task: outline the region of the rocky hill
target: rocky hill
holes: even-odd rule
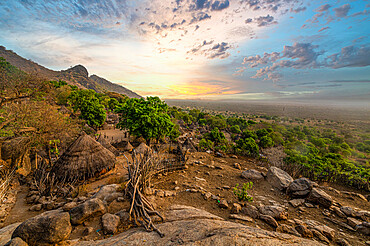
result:
[[[75,85],[83,89],[92,89],[98,92],[110,91],[118,93],[123,94],[131,98],[140,98],[141,96],[134,92],[122,86],[113,83],[107,80],[96,75],[89,76],[87,69],[81,65],[77,65],[73,67],[66,70],[58,71],[54,71],[44,67],[30,60],[28,60],[18,55],[14,51],[8,50],[4,47],[0,45],[0,57],[4,57],[8,62],[17,67],[23,71],[30,73],[36,74],[51,80],[54,79],[60,79],[65,81],[70,84]]]

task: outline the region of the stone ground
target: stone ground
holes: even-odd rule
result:
[[[233,209],[233,203],[238,203],[242,206],[252,205],[258,207],[272,205],[285,208],[288,215],[287,219],[277,220],[278,225],[295,226],[303,220],[314,220],[335,230],[338,238],[344,238],[352,245],[366,245],[370,237],[345,227],[343,223],[348,224],[347,218],[341,218],[334,211],[312,204],[302,204],[295,208],[289,204],[291,198],[267,182],[265,178],[255,181],[250,193],[253,198],[253,202],[239,202],[233,194],[232,188],[237,184],[241,185],[249,181],[240,175],[244,170],[253,169],[266,174],[268,167],[268,163],[242,157],[237,158],[227,157],[221,158],[202,152],[190,153],[187,165],[187,169],[158,175],[153,178],[148,197],[159,211],[167,217],[165,223],[158,222],[158,227],[168,235],[162,239],[154,232],[149,233],[127,221],[120,224],[114,235],[104,233],[100,215],[91,217],[79,225],[75,225],[69,237],[69,243],[79,245],[176,245],[180,244],[189,245],[233,245],[237,244],[260,245],[304,245],[318,245],[318,241],[309,240],[275,232],[274,222],[249,217],[244,214],[230,216]],[[15,224],[48,210],[45,206],[39,211],[28,211],[34,205],[25,203],[29,187],[21,186],[17,195],[17,202],[4,223],[0,224],[0,246],[9,238],[9,232]],[[99,178],[86,183],[78,197],[67,200],[78,204],[82,204],[91,197],[104,185],[122,183],[126,180],[125,158],[120,156],[116,168]],[[339,186],[335,186],[323,183],[318,186],[332,197],[337,204],[369,211],[370,207],[369,202],[364,200],[361,196],[356,194],[369,195],[364,192]],[[112,214],[129,209],[130,203],[118,198],[108,202],[106,212]],[[181,206],[197,207],[198,211],[191,208],[185,208]],[[173,209],[174,203],[181,207]],[[334,240],[329,243],[336,245]]]

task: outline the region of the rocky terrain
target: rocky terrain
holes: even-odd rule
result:
[[[78,86],[79,88],[86,89],[92,89],[99,93],[107,91],[114,92],[125,95],[129,97],[140,98],[141,96],[134,92],[124,87],[109,81],[96,75],[89,76],[87,69],[81,65],[77,65],[71,68],[65,70],[59,71],[54,71],[44,67],[30,60],[28,60],[18,55],[12,51],[8,50],[4,47],[0,45],[0,57],[4,57],[9,63],[25,72],[40,75],[38,76],[44,77],[50,80],[63,80],[72,85]]]
[[[20,217],[11,216],[19,212],[12,210],[0,229],[0,245],[48,245],[52,244],[67,245],[206,245],[319,245],[323,244],[336,245],[368,245],[370,240],[370,207],[366,194],[343,187],[334,188],[326,184],[318,184],[305,178],[294,179],[277,167],[269,167],[266,163],[247,158],[234,156],[228,157],[218,157],[202,152],[190,153],[187,164],[184,170],[158,174],[152,181],[152,187],[145,191],[147,197],[164,217],[164,223],[156,216],[152,217],[159,229],[166,235],[162,238],[155,232],[148,232],[132,223],[129,218],[130,203],[125,199],[120,183],[126,179],[125,161],[123,157],[118,157],[119,163],[116,168],[98,179],[92,180],[83,186],[83,192],[65,198],[49,197],[40,197],[33,186],[23,186],[24,190],[19,192],[15,206],[19,209],[21,204],[26,212]],[[250,202],[239,201],[232,192],[232,186],[250,181],[255,184],[249,193],[254,199]]]

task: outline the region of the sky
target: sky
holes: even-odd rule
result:
[[[0,5],[0,44],[24,57],[54,70],[63,70],[78,64],[84,65],[91,74],[95,74],[122,85],[144,96],[157,95],[164,99],[249,100],[299,100],[370,101],[370,0],[348,1],[262,0],[138,0],[1,0]]]

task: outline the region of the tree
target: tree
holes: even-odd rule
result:
[[[77,91],[72,91],[70,98],[70,102],[72,103],[74,111],[80,111],[80,118],[86,120],[88,125],[95,128],[101,126],[105,122],[106,118],[106,113],[103,105],[99,103],[99,99],[96,97],[96,93],[92,90],[79,90]]]
[[[252,138],[246,138],[244,139],[240,139],[236,141],[236,151],[238,154],[242,154],[247,156],[251,156],[255,157],[259,155],[259,148],[254,139]]]
[[[129,129],[130,133],[138,137],[143,137],[149,145],[151,139],[156,139],[157,141],[166,136],[169,136],[173,129],[175,125],[171,120],[170,116],[167,112],[168,108],[167,104],[163,102],[157,97],[148,97],[146,100],[142,98],[132,98],[128,100],[122,105],[116,109],[116,112],[120,114],[119,124],[118,122],[117,126],[121,129]]]

